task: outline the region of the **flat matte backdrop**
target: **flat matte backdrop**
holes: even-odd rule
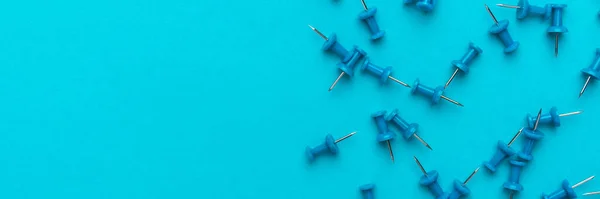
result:
[[[215,198],[228,199],[253,198],[292,199],[361,198],[357,187],[368,182],[376,183],[376,198],[381,199],[404,198],[433,198],[418,182],[421,172],[411,157],[417,156],[428,170],[439,170],[441,187],[450,192],[452,179],[463,180],[494,153],[497,140],[508,141],[524,123],[524,115],[555,106],[562,112],[584,110],[584,114],[563,118],[560,128],[542,127],[545,137],[534,149],[534,160],[525,167],[521,182],[526,189],[516,198],[535,198],[559,188],[563,178],[576,182],[598,173],[600,167],[597,122],[600,117],[600,84],[593,82],[580,100],[577,95],[585,79],[579,71],[590,64],[600,43],[600,21],[597,16],[600,2],[591,0],[555,1],[569,4],[565,11],[564,23],[571,31],[561,37],[559,57],[553,55],[554,40],[544,32],[551,22],[535,18],[517,22],[514,10],[496,7],[496,3],[517,3],[513,1],[440,0],[431,14],[423,14],[413,6],[404,6],[400,0],[367,0],[368,6],[380,8],[376,18],[387,35],[379,42],[370,42],[368,28],[356,17],[363,9],[359,0],[253,0],[198,1],[186,0],[161,1],[157,0],[52,1],[31,0],[27,1],[4,1],[0,6],[0,196],[13,199],[28,198],[109,198],[140,199],[163,198]],[[424,97],[411,96],[410,90],[394,83],[380,86],[376,78],[358,71],[353,79],[344,77],[331,93],[327,89],[339,73],[335,65],[339,58],[321,51],[322,39],[308,28],[309,23],[326,34],[337,33],[340,42],[347,47],[357,45],[367,51],[373,63],[394,67],[392,76],[412,84],[417,77],[428,86],[443,85],[453,70],[450,62],[462,56],[472,41],[485,51],[473,63],[469,75],[459,74],[444,94],[466,105],[459,107],[443,101],[432,107]],[[375,142],[376,129],[370,115],[377,111],[395,109],[408,121],[420,123],[419,135],[434,147],[431,152],[417,141],[393,140],[396,163],[391,163],[386,146]],[[509,198],[500,186],[508,179],[508,164],[502,164],[494,175],[482,169],[468,184],[472,191],[470,198]],[[493,23],[483,3],[490,5],[497,18],[510,20],[509,32],[522,44],[513,55],[503,55],[503,45],[486,31]],[[359,133],[339,144],[340,155],[318,158],[314,164],[307,164],[303,148],[320,144],[327,133],[338,137],[354,131]],[[596,179],[575,189],[579,193],[600,190],[600,181]],[[531,0],[531,4],[540,5],[551,1]],[[522,137],[513,145],[519,150],[522,144]]]

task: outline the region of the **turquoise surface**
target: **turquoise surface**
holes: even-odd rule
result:
[[[568,3],[563,22],[571,31],[561,37],[559,57],[553,55],[554,40],[544,32],[550,23],[536,18],[516,22],[515,10],[496,7],[498,1],[440,0],[431,14],[423,14],[413,6],[404,6],[400,0],[367,0],[368,5],[379,9],[376,18],[387,35],[378,43],[370,42],[368,28],[356,18],[363,8],[359,0],[257,0],[253,1],[131,0],[79,1],[69,0],[47,1],[4,1],[0,7],[0,195],[4,198],[128,198],[220,198],[224,199],[253,198],[292,199],[361,198],[358,186],[371,182],[376,184],[375,195],[378,199],[433,197],[418,182],[421,172],[412,158],[417,155],[427,170],[439,170],[441,187],[449,192],[454,179],[462,180],[494,154],[497,140],[508,141],[525,122],[525,115],[557,106],[560,112],[584,110],[583,114],[563,118],[560,128],[542,127],[545,137],[533,151],[534,160],[525,167],[521,182],[526,189],[515,198],[536,198],[560,188],[563,178],[575,183],[597,173],[600,167],[597,122],[600,115],[600,85],[594,81],[580,100],[576,97],[585,80],[579,71],[589,65],[600,42],[599,2],[591,0],[570,1],[560,0],[555,3]],[[320,50],[323,39],[307,28],[309,23],[328,35],[335,32],[344,46],[358,45],[367,51],[374,64],[394,66],[393,76],[410,84],[418,77],[427,86],[443,85],[453,71],[450,62],[461,57],[472,41],[485,51],[472,64],[470,74],[458,76],[444,94],[466,105],[462,108],[443,101],[432,107],[424,97],[410,96],[410,90],[392,82],[382,86],[375,77],[359,72],[353,79],[343,78],[331,93],[327,89],[339,73],[335,66],[337,58]],[[431,152],[416,140],[397,139],[391,143],[397,160],[392,164],[385,146],[376,142],[376,129],[370,115],[377,111],[395,109],[408,121],[420,123],[419,135],[434,147]],[[509,198],[501,184],[508,179],[508,166],[505,161],[494,175],[482,169],[468,184],[472,192],[469,198]],[[503,45],[486,31],[494,23],[483,6],[490,5],[497,18],[510,20],[509,32],[521,45],[513,55],[503,55]],[[358,134],[338,144],[341,153],[335,157],[321,157],[312,164],[307,163],[303,148],[320,144],[328,132],[338,138],[353,131]],[[600,181],[596,179],[574,189],[579,193],[600,190]],[[531,1],[538,6],[550,1]],[[520,138],[514,145],[519,149],[522,143]]]

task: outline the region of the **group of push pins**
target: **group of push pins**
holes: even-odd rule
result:
[[[471,64],[476,57],[483,52],[481,48],[470,42],[467,51],[460,59],[451,62],[455,70],[443,86],[429,87],[420,83],[419,79],[415,80],[412,86],[392,76],[392,67],[382,67],[372,63],[366,52],[355,45],[351,50],[347,50],[338,41],[335,33],[327,37],[314,27],[310,25],[308,26],[326,41],[321,48],[338,56],[341,61],[336,65],[341,72],[330,87],[329,91],[333,90],[343,76],[353,77],[355,67],[363,60],[361,67],[362,70],[379,78],[379,83],[384,84],[391,80],[403,86],[411,89],[413,94],[419,94],[428,97],[433,105],[443,99],[462,107],[462,104],[443,95],[445,90],[453,80],[459,71],[467,75]],[[522,170],[533,158],[532,154],[535,144],[543,138],[544,134],[538,130],[538,126],[545,124],[558,127],[562,117],[580,114],[583,111],[578,111],[566,113],[558,113],[556,107],[552,107],[548,113],[542,114],[542,109],[534,116],[527,114],[526,119],[526,125],[517,132],[507,144],[501,141],[497,141],[497,150],[490,160],[483,162],[482,166],[492,173],[496,171],[499,164],[510,158],[510,173],[508,180],[501,186],[510,192],[509,199],[525,188],[519,183]],[[388,114],[384,111],[379,111],[371,115],[376,127],[376,141],[387,145],[392,162],[394,162],[394,156],[391,141],[396,138],[396,133],[389,129],[388,123],[392,123],[406,141],[413,137],[418,140],[431,151],[432,147],[417,134],[419,125],[415,123],[410,123],[399,116],[399,112],[396,108]],[[539,16],[544,20],[551,19],[551,24],[546,31],[555,37],[554,55],[558,56],[558,39],[561,34],[569,31],[561,22],[566,4],[547,4],[542,7],[529,4],[528,0],[519,0],[517,5],[496,4],[497,6],[516,9],[517,19],[521,20],[531,16]],[[436,199],[457,199],[469,194],[470,190],[466,185],[481,168],[477,167],[464,181],[454,180],[451,192],[444,192],[438,182],[439,174],[436,170],[426,171],[420,161],[415,157],[413,157],[423,174],[419,181],[420,185],[427,187]],[[497,36],[504,46],[504,53],[513,53],[520,45],[518,41],[513,40],[508,30],[509,20],[498,21],[488,6],[484,6],[492,18],[495,24],[490,27],[488,32]],[[318,155],[325,154],[336,155],[339,151],[337,144],[357,133],[353,132],[335,140],[331,134],[326,135],[324,143],[315,147],[306,147],[305,153],[309,161],[313,162]],[[370,40],[378,40],[385,35],[385,31],[381,30],[375,18],[377,8],[369,8],[364,0],[360,0],[364,9],[357,17],[365,22],[371,34]],[[549,194],[542,194],[542,198],[549,199],[576,198],[575,188],[593,179],[594,175],[572,186],[567,180],[562,181],[561,189]],[[580,71],[588,77],[579,94],[580,98],[591,79],[600,79],[600,48],[598,48],[592,65]],[[434,8],[437,0],[404,0],[404,4],[415,4],[417,8],[425,12],[431,12]],[[359,187],[364,199],[374,199],[375,184],[367,184]],[[515,151],[511,146],[520,135],[524,135],[525,141],[520,151]],[[587,195],[600,194],[600,191],[582,194]]]

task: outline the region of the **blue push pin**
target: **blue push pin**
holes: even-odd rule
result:
[[[447,198],[448,199],[457,199],[463,196],[465,196],[469,194],[470,193],[470,189],[465,185],[468,183],[475,173],[477,173],[479,169],[479,166],[478,168],[474,170],[466,180],[462,183],[461,184],[458,180],[454,180],[453,185],[453,190]]]
[[[420,168],[424,175],[420,178],[419,183],[420,185],[428,187],[429,191],[434,195],[436,199],[446,199],[448,196],[448,194],[444,192],[440,185],[439,186],[438,179],[439,175],[437,171],[433,170],[429,172],[426,172],[426,171],[418,159],[414,156],[413,156],[416,162]]]
[[[379,76],[380,83],[383,84],[387,83],[387,80],[390,79],[406,87],[410,88],[411,87],[407,84],[391,76],[391,73],[392,67],[386,67],[384,68],[371,63],[369,58],[366,58],[361,67],[361,70],[366,71],[374,75]]]
[[[514,198],[511,196],[513,196],[515,192],[519,192],[523,190],[523,186],[519,183],[520,177],[521,171],[522,173],[522,169],[525,165],[525,162],[520,161],[516,160],[512,160],[510,161],[511,167],[511,172],[509,178],[509,180],[503,184],[504,188],[509,190],[510,194],[509,198]]]
[[[404,0],[404,4],[408,4],[412,3],[417,2],[416,4],[417,8],[424,12],[428,12],[432,11],[437,1],[438,0]]]
[[[444,90],[443,86],[439,86],[434,89],[421,84],[420,83],[419,79],[416,79],[413,86],[412,87],[412,94],[418,93],[428,97],[431,97],[431,100],[432,104],[437,104],[441,98],[450,102],[456,105],[463,107],[463,105],[462,104],[443,95]]]
[[[418,124],[416,123],[409,123],[400,117],[398,113],[398,109],[394,109],[390,114],[386,116],[385,120],[390,121],[396,125],[400,131],[406,141],[407,140],[413,136],[417,139],[424,145],[431,150],[433,150],[432,149],[429,144],[424,141],[418,134],[416,134],[418,128]]]
[[[354,75],[354,69],[356,65],[362,58],[366,56],[366,52],[362,50],[357,47],[356,46],[353,50],[351,58],[346,62],[342,62],[337,64],[338,68],[342,71],[340,74],[329,88],[329,91],[333,90],[333,89],[341,78],[346,74],[351,77]]]
[[[460,60],[456,60],[452,61],[452,65],[456,68],[452,75],[446,83],[444,87],[444,89],[448,87],[448,86],[454,78],[458,71],[460,70],[466,74],[468,74],[469,70],[470,64],[482,51],[479,47],[474,45],[473,43],[469,43],[469,48],[468,50],[463,56]]]
[[[373,184],[366,184],[359,187],[359,188],[361,192],[364,199],[374,199],[374,194],[373,190],[375,187],[375,185]]]
[[[314,161],[315,157],[320,154],[327,152],[329,152],[334,155],[338,153],[339,149],[338,151],[337,143],[346,139],[354,135],[357,132],[353,132],[340,138],[336,140],[335,141],[331,134],[327,134],[325,138],[325,142],[324,143],[313,148],[307,146],[305,152],[309,161],[311,162]]]
[[[342,63],[344,63],[348,62],[352,55],[352,53],[348,53],[350,52],[344,48],[337,40],[337,38],[336,34],[332,34],[329,38],[323,34],[317,29],[310,25],[308,25],[309,27],[321,37],[325,40],[325,42],[322,47],[323,50],[332,52],[340,58]]]
[[[547,30],[547,32],[551,34],[555,34],[555,56],[559,55],[558,54],[558,39],[560,34],[568,32],[567,28],[563,26],[563,20],[562,22],[564,8],[568,7],[567,6],[566,4],[550,4],[550,5],[552,12],[552,24]]]
[[[510,53],[515,51],[519,46],[520,45],[518,41],[514,41],[511,36],[507,29],[509,24],[508,20],[503,20],[499,22],[498,22],[496,18],[492,12],[487,5],[485,5],[486,9],[495,22],[495,25],[493,25],[489,28],[488,32],[495,35],[501,40],[505,47],[504,49],[504,53]]]
[[[541,115],[539,123],[542,124],[551,124],[556,127],[560,127],[560,117],[575,115],[582,113],[584,111],[576,111],[567,113],[563,113],[559,114],[556,107],[552,107],[549,112]],[[529,128],[533,128],[535,124],[536,118],[532,116],[529,114],[527,114],[526,119]]]
[[[587,79],[583,87],[580,92],[579,97],[583,94],[587,87],[592,77],[596,80],[596,79],[600,79],[600,48],[597,48],[596,51],[596,55],[594,59],[592,64],[587,68],[582,69],[581,72],[586,75],[587,75]]]
[[[516,155],[523,160],[525,160],[529,161],[533,159],[532,152],[535,143],[544,137],[544,135],[542,132],[536,131],[539,124],[539,122],[541,118],[542,109],[540,109],[537,115],[536,120],[536,121],[533,128],[532,129],[526,128],[523,129],[526,139],[526,140],[521,151]]]
[[[515,154],[516,152],[511,148],[510,147],[514,142],[520,135],[523,129],[521,129],[515,134],[508,144],[504,144],[502,141],[498,141],[497,146],[498,149],[495,154],[490,161],[484,162],[483,164],[489,171],[494,172],[496,171],[498,164],[508,157],[509,157]]]
[[[549,19],[551,15],[551,7],[548,3],[543,7],[532,5],[529,4],[528,0],[519,0],[518,5],[516,6],[512,5],[500,4],[495,4],[498,6],[508,8],[512,8],[517,9],[516,11],[517,19],[523,19],[527,17],[527,16],[536,15],[540,16],[545,20]]]
[[[360,19],[366,22],[371,33],[371,39],[373,40],[377,40],[384,36],[385,35],[385,31],[380,30],[380,29],[377,22],[375,18],[375,15],[377,11],[377,8],[373,8],[369,9],[368,8],[364,0],[361,0],[363,6],[365,10],[359,14],[359,19]]]
[[[573,189],[587,182],[595,177],[596,176],[592,176],[588,178],[572,186],[571,186],[567,180],[563,180],[562,183],[562,188],[550,194],[542,194],[542,198],[545,199],[561,199],[565,198],[572,199],[577,198],[577,195]],[[594,194],[586,193],[588,194],[583,194],[586,195],[592,195]]]
[[[372,116],[375,121],[377,127],[378,133],[376,140],[379,142],[387,142],[387,144],[392,161],[394,162],[394,158],[393,151],[391,145],[391,140],[395,138],[396,134],[389,130],[388,125],[385,119],[385,115],[386,111],[379,111],[375,113]]]

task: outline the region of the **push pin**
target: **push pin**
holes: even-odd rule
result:
[[[377,22],[375,18],[375,15],[377,11],[377,8],[373,8],[369,9],[366,4],[364,0],[361,0],[363,6],[365,11],[361,12],[359,15],[359,19],[360,19],[366,22],[369,29],[371,33],[371,39],[373,40],[377,40],[379,39],[385,35],[385,31],[380,30],[380,29]]]
[[[587,75],[587,79],[581,90],[579,94],[579,98],[583,94],[587,87],[592,77],[596,80],[599,79],[600,79],[600,48],[597,48],[596,51],[596,55],[592,64],[587,68],[582,69],[581,72],[586,75]]]
[[[372,116],[375,121],[377,127],[378,133],[376,140],[379,142],[387,142],[387,144],[390,155],[392,162],[394,162],[394,158],[393,151],[391,145],[391,140],[395,138],[396,135],[391,131],[389,130],[388,125],[384,117],[386,111],[381,111],[374,113]]]
[[[405,140],[407,140],[413,136],[417,139],[424,145],[431,150],[433,150],[432,149],[429,144],[424,141],[418,134],[416,134],[418,128],[418,124],[414,123],[409,123],[407,122],[398,115],[398,109],[394,109],[390,114],[385,117],[385,120],[393,122],[399,129]]]
[[[370,73],[374,75],[379,76],[380,83],[383,84],[387,83],[387,80],[390,79],[397,83],[409,88],[410,88],[410,86],[404,82],[401,81],[391,76],[391,73],[392,67],[386,67],[384,68],[371,63],[369,58],[366,58],[361,67],[361,70],[370,72]]]
[[[566,113],[559,114],[557,113],[557,109],[556,107],[552,107],[549,112],[550,113],[542,114],[539,121],[540,124],[551,124],[556,127],[560,127],[560,117],[575,115],[582,113],[584,111],[577,111]],[[535,124],[536,119],[537,118],[527,114],[526,119],[529,128],[533,128]]]
[[[340,138],[336,140],[335,141],[331,134],[326,135],[324,143],[313,148],[307,146],[305,152],[307,156],[309,161],[314,161],[315,157],[320,154],[327,152],[329,152],[334,155],[338,153],[339,149],[338,151],[337,143],[342,141],[354,135],[357,132],[353,132]]]
[[[496,5],[501,7],[517,9],[516,10],[517,19],[523,19],[527,17],[528,16],[535,15],[540,16],[545,20],[549,19],[551,15],[551,7],[548,3],[543,7],[532,5],[529,4],[528,0],[519,0],[517,7],[516,5],[496,4]]]
[[[456,74],[457,74],[459,70],[468,75],[470,64],[482,51],[479,47],[475,46],[473,43],[469,43],[469,49],[463,56],[460,60],[456,60],[452,61],[452,65],[456,68],[452,75],[446,83],[444,87],[444,89],[448,87],[448,86],[454,78]]]
[[[352,55],[346,63],[342,62],[337,64],[338,68],[342,71],[340,74],[329,88],[329,91],[333,90],[333,89],[337,84],[342,77],[346,74],[351,77],[354,75],[354,69],[358,61],[362,59],[362,58],[366,56],[366,52],[356,47],[353,50]]]
[[[457,180],[454,180],[453,185],[453,190],[447,198],[448,199],[457,199],[461,197],[461,196],[465,196],[469,194],[470,192],[470,190],[466,185],[474,175],[478,172],[479,168],[479,167],[473,171],[466,180],[462,183]]]
[[[426,171],[418,159],[414,156],[413,157],[414,159],[423,173],[423,176],[420,178],[419,183],[420,185],[428,187],[429,191],[434,195],[436,199],[446,199],[448,196],[448,194],[444,192],[440,185],[439,186],[438,179],[439,175],[437,171],[433,170],[429,172],[426,172]]]
[[[550,34],[554,34],[555,36],[555,56],[559,55],[558,54],[558,44],[559,36],[560,34],[568,32],[567,28],[563,26],[563,19],[562,21],[564,8],[568,7],[567,6],[566,4],[550,4],[550,5],[552,12],[552,25],[546,31]]]
[[[463,107],[463,105],[462,104],[443,95],[444,90],[444,86],[439,86],[434,89],[421,84],[420,83],[419,79],[416,79],[412,88],[412,94],[418,93],[428,97],[431,97],[431,100],[432,104],[436,104],[440,101],[440,97],[441,98],[450,102],[456,105]]]
[[[337,41],[337,37],[336,34],[332,34],[329,38],[323,34],[317,29],[310,25],[308,25],[312,30],[325,40],[325,42],[322,47],[323,50],[332,52],[340,58],[342,63],[346,63],[351,58],[352,54]]]
[[[559,199],[568,198],[570,199],[577,198],[577,195],[573,189],[593,179],[596,176],[591,176],[584,180],[572,186],[571,186],[567,180],[563,180],[561,189],[554,192],[548,195],[543,193],[542,198],[545,199]],[[587,194],[590,195],[592,194]]]
[[[540,109],[536,118],[536,121],[533,128],[534,129],[526,128],[523,129],[526,140],[521,151],[516,155],[523,160],[529,161],[533,159],[532,152],[535,143],[544,137],[544,133],[537,131],[537,127],[538,127],[541,116],[542,109]]]
[[[494,172],[496,171],[498,164],[508,157],[514,155],[516,152],[511,148],[510,147],[514,142],[520,135],[523,129],[523,128],[517,132],[513,137],[508,144],[504,144],[504,142],[500,141],[498,141],[497,146],[498,149],[495,154],[490,161],[484,162],[483,164],[489,171]]]
[[[432,11],[437,1],[438,0],[404,0],[404,4],[408,4],[417,2],[416,4],[417,8],[424,12],[428,12]]]
[[[504,53],[509,53],[513,52],[518,48],[520,44],[518,41],[514,41],[511,36],[507,29],[509,24],[508,20],[503,20],[499,22],[494,15],[490,9],[487,5],[485,5],[486,9],[495,22],[495,25],[492,25],[488,30],[490,33],[495,35],[501,40],[505,47],[504,49]]]
[[[522,171],[522,169],[525,165],[525,162],[520,161],[516,160],[512,160],[510,161],[511,167],[511,172],[509,178],[509,180],[503,184],[504,188],[509,190],[510,194],[509,198],[512,198],[515,192],[519,192],[523,190],[523,186],[519,183],[520,179],[520,175]]]
[[[362,194],[363,198],[364,199],[374,199],[374,194],[373,189],[374,191],[375,185],[373,184],[366,184],[359,187],[359,188]]]

